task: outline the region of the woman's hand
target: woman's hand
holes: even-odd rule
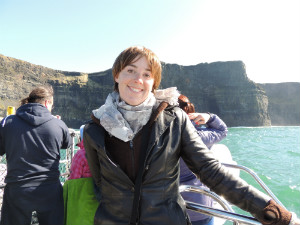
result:
[[[188,115],[190,120],[192,120],[196,123],[195,124],[199,125],[206,124],[207,122],[210,118],[210,114],[206,113],[189,113]]]

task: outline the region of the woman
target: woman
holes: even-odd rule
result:
[[[179,107],[185,111],[187,113],[189,118],[192,122],[197,131],[198,134],[201,138],[205,145],[209,148],[210,148],[215,144],[219,142],[227,136],[227,132],[228,132],[227,126],[217,115],[210,113],[195,113],[195,108],[193,104],[194,103],[191,103],[187,97],[181,94],[178,99]]]
[[[94,215],[99,204],[94,193],[94,184],[90,170],[87,162],[85,149],[83,143],[83,134],[84,124],[80,128],[80,136],[79,141],[77,145],[80,149],[77,151],[72,160],[70,171],[70,175],[68,179],[63,186],[64,208],[64,225],[74,225],[93,224],[94,219]]]
[[[70,175],[68,179],[70,180],[73,179],[85,178],[90,177],[92,176],[89,168],[87,160],[85,155],[86,155],[85,149],[83,143],[83,132],[84,126],[83,124],[80,128],[80,138],[78,143],[77,144],[77,145],[80,149],[77,151],[72,160],[70,171]]]
[[[196,129],[198,134],[201,138],[203,142],[209,149],[215,144],[219,142],[226,137],[228,131],[226,125],[217,115],[209,113],[195,113],[195,108],[193,104],[189,100],[187,97],[181,94],[178,99],[179,107],[188,114],[189,117]],[[182,159],[180,159],[180,185],[192,185],[201,187],[205,187],[186,165]],[[212,208],[213,201],[212,199],[206,195],[199,194],[190,192],[186,193],[180,193],[185,200],[195,202]],[[209,216],[189,210],[188,209],[188,214],[191,220],[193,225],[208,225],[213,224],[214,220],[213,217]],[[204,128],[203,125],[207,125]]]
[[[290,224],[291,213],[277,205],[274,201],[254,188],[249,186],[242,180],[231,176],[227,169],[223,168],[204,144],[186,114],[176,105],[179,94],[174,94],[174,88],[157,91],[161,78],[161,65],[159,60],[153,52],[143,47],[130,47],[122,52],[115,61],[112,72],[115,83],[115,91],[109,94],[104,105],[93,111],[93,121],[85,126],[84,133],[84,145],[86,149],[88,163],[94,180],[99,189],[100,203],[95,215],[94,224],[171,224],[175,225],[190,224],[184,202],[179,192],[179,160],[181,156],[192,171],[199,177],[202,182],[218,194],[222,195],[229,201],[241,208],[248,211],[265,224]]]

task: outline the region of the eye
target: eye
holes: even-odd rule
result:
[[[134,72],[133,69],[128,69],[127,72],[129,73],[133,73]]]
[[[147,73],[146,74],[145,72],[144,77],[149,78],[151,78],[151,74]]]

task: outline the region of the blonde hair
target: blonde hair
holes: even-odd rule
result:
[[[124,68],[136,60],[138,60],[143,57],[147,57],[146,58],[149,64],[151,72],[154,77],[154,83],[152,92],[158,88],[160,84],[161,80],[161,64],[157,56],[151,50],[144,47],[134,46],[128,48],[121,52],[119,56],[116,59],[113,65],[112,72],[113,77],[115,81],[115,79]],[[114,90],[118,92],[119,91],[118,87],[118,83],[114,81],[115,82],[114,86]]]

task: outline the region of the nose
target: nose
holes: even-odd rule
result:
[[[135,82],[139,83],[143,83],[142,77],[142,73],[138,72],[135,74],[135,80],[134,78]]]

